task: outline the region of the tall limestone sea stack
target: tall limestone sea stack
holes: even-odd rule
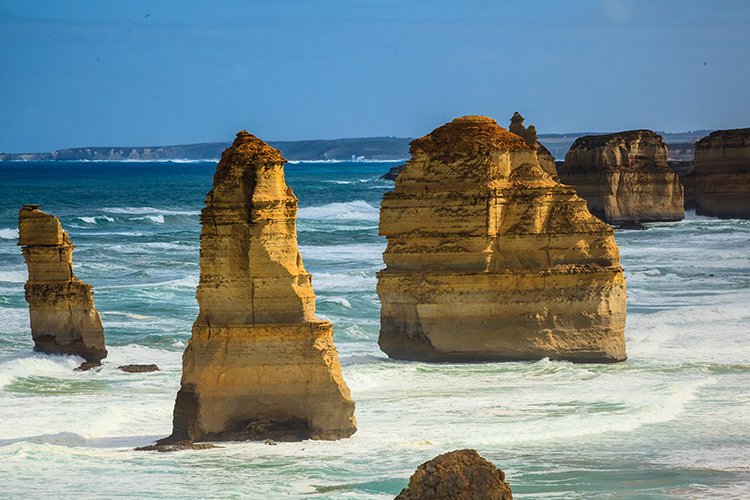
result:
[[[31,329],[36,351],[52,354],[76,355],[84,358],[89,365],[98,365],[107,355],[101,318],[93,302],[92,286],[78,279],[73,272],[72,254],[73,248],[67,232],[63,230],[58,217],[42,212],[39,205],[24,205],[19,212],[19,242],[28,270],[28,280],[25,286],[25,297],[29,304]]]
[[[563,166],[558,170],[560,181],[573,186],[578,194],[587,201],[589,210],[595,215],[612,224],[617,224],[632,221],[676,221],[684,218],[684,201],[683,188],[676,173],[667,165],[668,149],[661,136],[650,130],[634,130],[605,135],[591,135],[578,138],[567,153]]]
[[[526,128],[523,124],[525,119],[516,111],[511,119],[509,131],[520,136],[531,146],[536,150],[539,164],[551,177],[556,178],[557,174],[555,159],[551,152],[543,145],[538,140],[538,135],[534,125],[530,125]]]
[[[723,130],[714,132],[697,142],[696,146],[694,166],[684,178],[686,194],[686,206],[690,208],[695,207],[697,214],[726,218],[739,218],[750,219],[750,127],[745,129]]]
[[[385,194],[381,207],[380,232],[389,241],[384,256],[386,268],[379,272],[377,289],[381,302],[380,346],[391,358],[430,361],[530,360],[545,357],[581,362],[613,362],[627,359],[624,338],[626,288],[612,229],[587,211],[586,204],[571,187],[556,182],[539,165],[534,147],[485,116],[460,117],[411,143],[411,158],[395,184],[395,190]]]
[[[310,274],[305,271],[297,245],[296,226],[297,199],[284,180],[284,159],[278,151],[245,131],[241,131],[232,145],[222,154],[201,217],[200,281],[197,292],[200,311],[183,357],[183,375],[175,406],[171,441],[207,441],[261,439],[338,439],[355,433],[354,403],[343,377],[334,343],[331,323],[315,318],[315,300]]]

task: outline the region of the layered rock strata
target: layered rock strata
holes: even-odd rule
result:
[[[667,148],[660,135],[648,130],[635,130],[605,135],[591,135],[578,138],[567,153],[564,164],[558,171],[560,181],[574,187],[579,195],[587,201],[589,210],[595,215],[612,224],[617,224],[628,221],[676,221],[684,218],[684,200],[683,189],[677,175],[667,164]]]
[[[686,194],[686,206],[696,209],[696,214],[727,218],[737,218],[750,219],[750,128],[744,129],[724,130],[714,132],[696,143],[695,162],[693,167],[684,178]]]
[[[297,199],[284,180],[284,160],[279,151],[243,130],[223,154],[201,214],[200,282],[196,293],[200,309],[187,349],[183,356],[183,375],[175,406],[171,441],[269,439],[293,440],[308,439],[336,439],[349,436],[355,432],[354,403],[343,377],[334,343],[331,323],[315,318],[315,299],[310,275],[304,268],[297,244],[296,227]]]
[[[523,125],[525,119],[516,111],[511,119],[509,131],[520,136],[531,146],[536,150],[539,164],[551,177],[557,178],[557,169],[555,159],[552,153],[543,145],[538,140],[538,135],[534,125],[529,125],[528,128]]]
[[[531,360],[545,357],[583,362],[612,362],[626,359],[624,335],[626,287],[612,228],[589,213],[584,202],[571,187],[556,182],[538,163],[534,149],[522,138],[503,129],[488,117],[469,116],[456,119],[411,143],[412,158],[396,180],[394,191],[386,193],[381,205],[380,232],[389,241],[384,256],[386,268],[379,272],[377,289],[381,303],[380,348],[392,358],[431,361]]]
[[[472,500],[476,499],[491,500],[512,500],[513,496],[510,487],[505,481],[505,473],[471,449],[465,449],[442,454],[420,465],[410,479],[408,486],[397,496],[396,500],[448,499],[457,500]]]
[[[93,300],[92,286],[78,279],[73,272],[72,253],[74,248],[67,232],[63,230],[59,220],[55,216],[42,212],[39,205],[24,205],[19,212],[19,242],[28,270],[28,279],[25,286],[25,298],[29,304],[31,329],[36,351],[52,354],[78,355],[84,358],[87,366],[96,366],[107,356],[102,322]]]

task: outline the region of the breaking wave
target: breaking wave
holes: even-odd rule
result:
[[[305,207],[298,209],[298,218],[303,219],[317,219],[352,220],[379,221],[379,209],[362,200],[356,200],[351,202],[339,203],[332,203],[320,206]]]

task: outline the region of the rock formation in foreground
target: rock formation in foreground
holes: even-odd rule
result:
[[[509,131],[520,136],[531,146],[536,150],[539,164],[552,178],[557,178],[557,170],[554,156],[547,148],[538,141],[538,135],[534,125],[529,125],[528,128],[523,125],[524,119],[518,112],[515,112],[511,119]]]
[[[750,219],[750,128],[744,129],[724,130],[714,132],[696,143],[695,162],[693,167],[684,178],[686,194],[686,207],[696,209],[696,214],[726,218],[739,218]]]
[[[649,130],[635,130],[605,135],[591,135],[578,138],[567,153],[563,167],[558,170],[560,181],[574,187],[579,195],[587,201],[589,210],[595,215],[612,224],[617,224],[628,221],[676,221],[684,218],[684,202],[683,189],[677,175],[667,164],[667,148],[661,136]]]
[[[36,351],[52,354],[78,355],[84,358],[89,366],[99,365],[102,359],[107,356],[102,321],[93,301],[92,286],[78,279],[73,272],[72,254],[73,248],[67,232],[63,230],[57,217],[42,212],[39,205],[24,205],[19,212],[19,242],[28,270],[28,280],[25,286],[25,297],[29,304],[31,329]]]
[[[476,499],[489,500],[512,500],[513,497],[509,486],[505,481],[505,476],[504,472],[482,457],[475,450],[465,449],[446,453],[420,465],[410,479],[408,486],[397,496],[395,500],[422,500],[431,499],[472,500]]]
[[[389,241],[384,256],[386,268],[378,273],[377,289],[381,302],[380,348],[392,358],[431,361],[531,360],[546,357],[582,362],[612,362],[626,359],[624,335],[626,288],[612,229],[587,211],[586,204],[571,187],[556,182],[538,164],[534,149],[524,139],[503,129],[488,117],[469,116],[456,119],[411,143],[411,159],[395,183],[394,191],[386,193],[381,206],[380,233]]]
[[[183,375],[174,410],[173,433],[167,442],[261,439],[295,440],[308,439],[338,439],[355,433],[354,403],[343,377],[334,343],[331,323],[315,318],[315,299],[310,274],[305,271],[297,246],[296,225],[297,199],[284,180],[284,159],[278,151],[245,131],[241,131],[232,145],[223,153],[201,214],[200,281],[197,292],[200,311],[183,357]]]

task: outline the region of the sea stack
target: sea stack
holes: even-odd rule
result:
[[[59,218],[40,211],[40,205],[24,205],[19,212],[19,242],[28,270],[28,280],[25,286],[25,298],[29,304],[31,329],[36,351],[52,354],[76,355],[85,359],[88,367],[98,365],[107,355],[101,318],[94,304],[92,286],[78,279],[73,272],[72,254],[73,248],[67,232],[63,230]]]
[[[693,167],[684,178],[686,194],[686,207],[696,209],[696,214],[725,218],[737,218],[750,219],[750,128],[716,131],[697,142],[695,152],[695,162]]]
[[[676,221],[684,218],[684,201],[683,188],[677,175],[667,164],[668,149],[661,136],[650,130],[633,130],[611,134],[582,136],[575,141],[566,155],[564,164],[558,171],[560,181],[574,187],[579,195],[586,200],[590,211],[610,224],[618,224],[629,221],[651,222],[656,221]]]
[[[534,125],[529,125],[528,128],[523,125],[525,119],[516,111],[511,119],[510,124],[509,131],[520,136],[531,146],[536,150],[539,164],[551,177],[557,178],[557,171],[554,157],[550,151],[538,141],[538,135]]]
[[[493,464],[482,457],[473,448],[454,451],[440,455],[420,465],[411,477],[407,488],[403,489],[395,500],[424,500],[428,499],[473,500],[477,499],[488,500],[512,500],[513,496],[509,485],[505,481],[505,473]]]
[[[558,183],[539,165],[534,148],[520,137],[498,126],[494,120],[481,116],[468,116],[456,119],[411,143],[411,158],[395,182],[395,189],[385,194],[381,207],[380,232],[389,241],[384,256],[386,268],[379,272],[377,289],[381,303],[380,348],[392,358],[428,361],[452,361],[531,360],[545,357],[580,362],[614,362],[626,359],[624,333],[627,291],[612,228],[592,215],[572,188]]]
[[[340,439],[355,433],[354,403],[343,377],[334,343],[331,323],[315,318],[315,299],[310,275],[304,268],[297,244],[296,225],[297,199],[284,180],[284,159],[280,152],[246,131],[240,131],[231,147],[223,152],[201,214],[200,280],[196,294],[200,311],[183,357],[183,375],[175,406],[171,441],[184,441]]]

